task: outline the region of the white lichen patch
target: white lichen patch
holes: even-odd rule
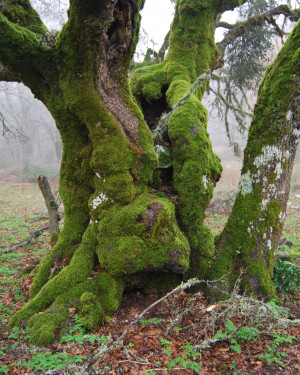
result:
[[[281,195],[285,195],[286,192],[284,187],[279,193]]]
[[[286,159],[290,157],[290,153],[288,150],[284,151],[280,150],[277,146],[271,145],[273,146],[267,145],[269,146],[263,146],[261,155],[257,156],[254,161],[254,165],[258,168],[262,166],[266,166],[270,164],[270,162],[276,160],[280,161],[284,158],[287,158]]]
[[[279,179],[283,171],[282,166],[282,164],[281,163],[277,163],[276,166],[275,171],[277,174],[277,179]]]
[[[253,222],[250,222],[249,225],[248,229],[247,227],[247,231],[250,235],[253,230],[254,230],[254,226]]]
[[[106,197],[104,193],[100,193],[97,197],[93,199],[92,203],[93,209],[96,209],[101,203],[105,201],[110,201],[108,200],[113,201],[107,197]]]
[[[276,163],[275,167],[275,171],[277,175],[276,179],[279,179],[281,175],[283,172],[282,162],[287,160],[290,156],[290,151],[288,150],[283,151],[279,148],[278,147],[273,145],[272,146],[268,145],[270,146],[264,146],[262,149],[262,153],[258,156],[256,157],[254,161],[254,165],[258,168],[263,167],[267,167],[269,168]],[[257,175],[259,176],[258,172]]]
[[[269,248],[271,251],[272,247],[272,243],[270,239],[267,241],[268,250]]]
[[[248,172],[242,175],[241,176],[238,189],[238,193],[240,193],[244,196],[251,193],[253,190],[253,188],[252,183],[253,183],[250,171],[248,171]]]
[[[262,202],[260,206],[262,210],[266,210],[267,208],[268,202],[269,204],[270,199],[266,198],[268,199],[262,199]]]
[[[293,115],[293,113],[290,109],[287,113],[286,118],[287,121],[290,121]]]
[[[207,176],[205,175],[203,175],[203,183],[205,188],[207,188],[209,181]]]

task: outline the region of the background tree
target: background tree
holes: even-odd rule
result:
[[[66,24],[53,42],[45,37],[45,27],[27,0],[0,3],[0,61],[3,66],[1,79],[21,81],[46,105],[55,120],[63,141],[63,153],[60,177],[60,192],[65,208],[65,223],[54,248],[40,264],[30,292],[30,300],[11,320],[10,325],[18,325],[22,321],[31,327],[31,342],[42,346],[54,340],[56,330],[68,319],[68,307],[76,307],[86,328],[93,328],[103,317],[117,309],[125,286],[151,287],[169,287],[184,277],[197,276],[213,278],[228,272],[227,287],[233,283],[240,268],[245,268],[247,275],[244,285],[250,291],[273,297],[276,291],[271,281],[275,251],[282,228],[295,145],[299,137],[299,23],[276,61],[270,68],[262,85],[260,96],[250,135],[240,187],[234,209],[215,249],[213,234],[203,224],[206,208],[213,194],[213,188],[221,173],[220,160],[213,152],[206,128],[207,113],[201,101],[209,80],[210,72],[220,66],[221,60],[214,38],[215,26],[220,13],[241,5],[241,0],[177,0],[170,38],[169,50],[164,61],[146,68],[137,69],[131,79],[131,87],[137,101],[133,99],[128,84],[128,69],[138,39],[139,13],[144,1],[134,0],[71,1]],[[57,274],[51,272],[54,263],[59,264],[62,260],[71,262]],[[155,145],[149,126],[155,132]],[[160,121],[155,121],[167,111]]]

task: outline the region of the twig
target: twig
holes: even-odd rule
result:
[[[21,242],[20,242],[13,246],[7,249],[0,252],[0,255],[10,253],[20,248],[23,248],[30,244],[32,241],[34,239],[41,235],[43,232],[49,228],[49,225],[47,225],[43,227],[29,234],[31,235],[25,240]]]
[[[257,354],[259,355],[247,356],[245,357],[240,360],[240,362],[246,361],[246,360],[254,358],[258,358],[261,354]]]
[[[148,362],[136,361],[128,359],[126,360],[122,360],[117,362],[120,363],[124,363],[129,362],[137,364],[146,365],[150,363]]]

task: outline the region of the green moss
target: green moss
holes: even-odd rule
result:
[[[189,246],[187,241],[179,229],[176,223],[174,205],[169,200],[146,194],[143,194],[138,197],[130,204],[122,208],[116,207],[108,212],[107,216],[100,221],[99,226],[97,252],[101,267],[107,270],[110,274],[118,276],[133,274],[143,270],[166,270],[182,273],[189,267]]]
[[[100,321],[101,321],[103,314],[103,309],[100,303],[97,298],[93,293],[89,292],[86,292],[81,295],[80,301],[79,312],[80,320],[84,327],[85,328],[90,330],[96,328]]]
[[[55,337],[55,332],[60,325],[67,322],[68,314],[68,310],[64,307],[52,307],[50,310],[34,316],[27,321],[27,326],[31,328],[30,333],[30,338],[29,342],[34,345],[41,346],[45,346],[50,344],[54,341]]]
[[[162,96],[162,88],[167,84],[165,70],[164,71],[165,63],[148,66],[135,70],[130,79],[130,85],[133,95],[138,99],[142,97],[144,99],[148,102],[152,102],[158,99]]]
[[[45,281],[44,279],[49,268],[49,264],[53,257],[47,257],[47,267],[42,263],[42,269],[35,278],[32,294],[33,298],[14,316],[10,322],[10,325],[18,325],[23,318],[27,319],[44,308],[48,306],[69,290],[72,286],[82,282],[91,275],[94,262],[94,250],[96,245],[95,240],[96,235],[94,226],[91,224],[83,237],[82,243],[76,251],[69,265],[62,270],[57,276],[47,281],[47,282],[39,292],[38,290]]]
[[[98,284],[100,289],[100,301],[103,308],[106,314],[111,314],[117,310],[119,306],[121,301],[124,288],[124,280],[121,278],[112,276],[106,272],[102,272],[100,275]]]
[[[31,5],[29,0],[19,0],[17,1],[12,1],[8,4],[1,4],[1,11],[4,16],[10,21],[14,23],[19,25],[19,26],[27,28],[37,34],[43,34],[47,30],[45,26],[42,22],[38,14]]]
[[[124,282],[121,279],[113,277],[102,271],[101,273],[81,282],[74,283],[74,285],[63,291],[58,289],[57,296],[47,310],[38,314],[34,314],[34,308],[31,309],[30,314],[27,307],[27,314],[20,315],[10,323],[14,325],[22,319],[31,316],[27,323],[27,327],[31,327],[30,336],[30,343],[35,345],[42,346],[50,344],[55,338],[58,328],[62,329],[68,324],[68,308],[73,307],[77,309],[81,322],[86,329],[93,329],[102,321],[104,312],[110,314],[117,310],[121,300]]]

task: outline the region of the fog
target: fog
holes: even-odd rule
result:
[[[38,173],[56,175],[59,169],[62,151],[60,136],[53,119],[48,111],[40,101],[34,98],[30,90],[23,85],[24,84],[0,82],[0,111],[1,115],[0,158],[0,167],[3,173],[21,173],[26,177],[31,178]]]

